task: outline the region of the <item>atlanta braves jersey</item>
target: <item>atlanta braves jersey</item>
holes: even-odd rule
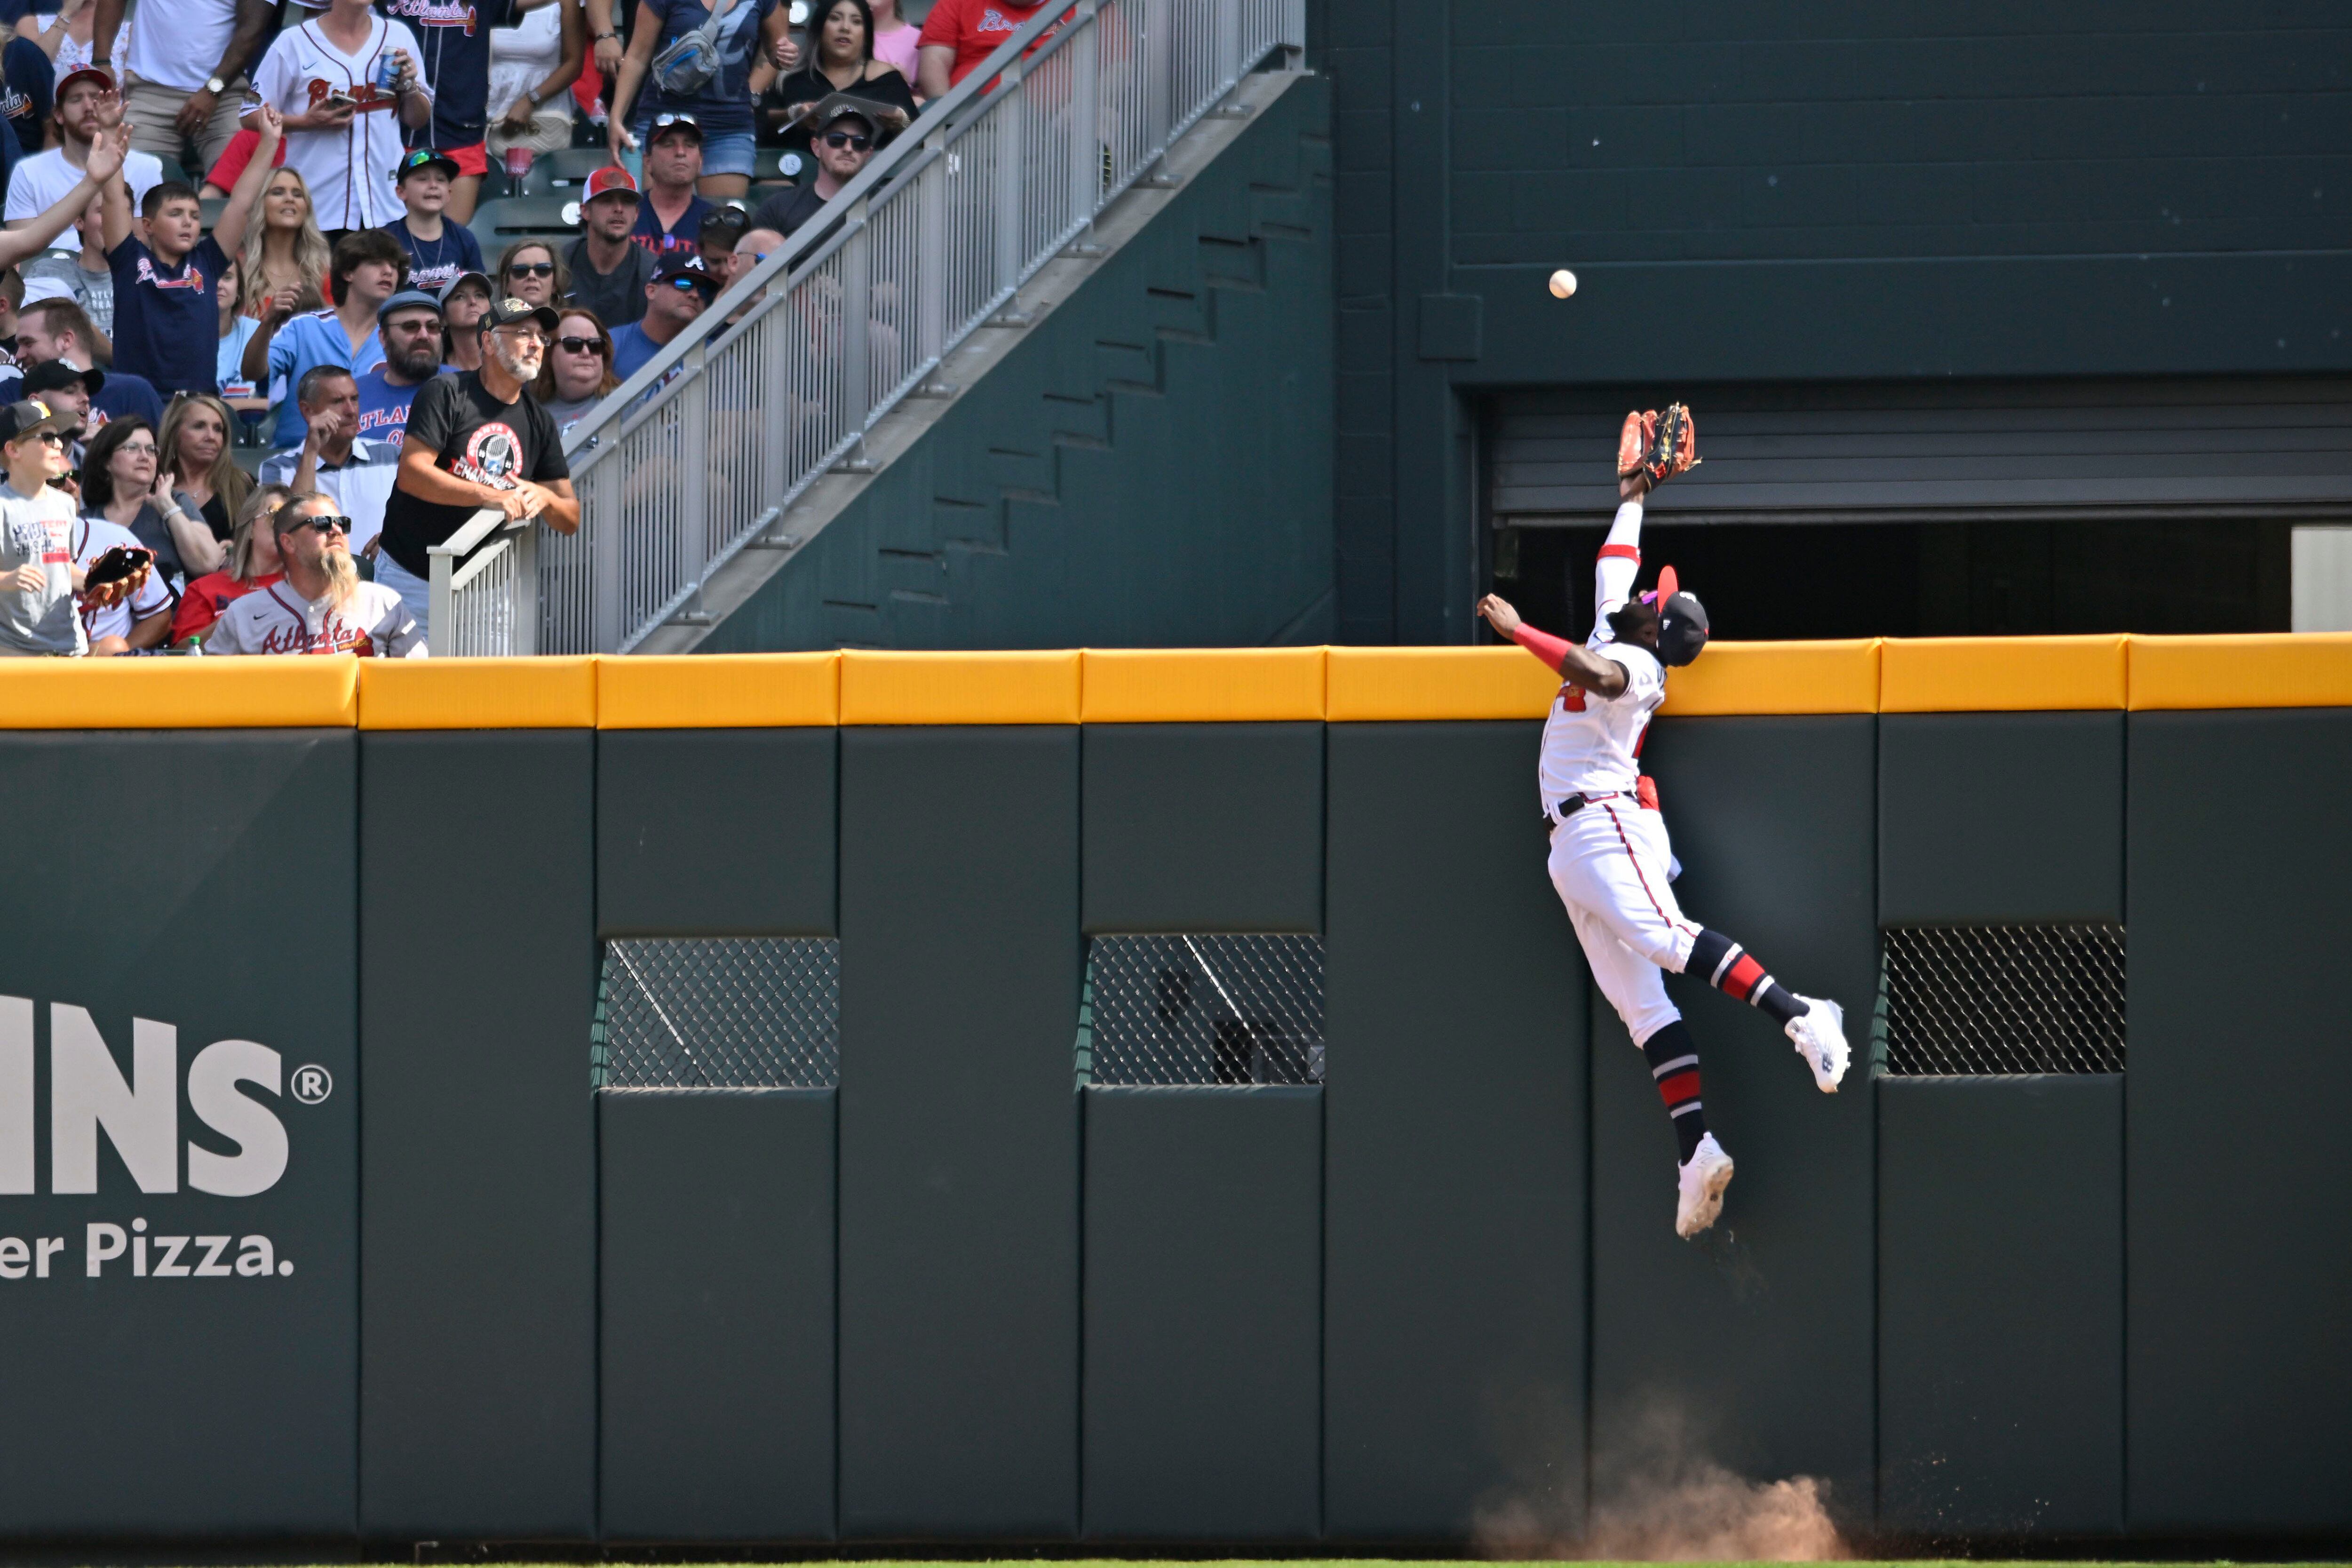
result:
[[[1539,784],[1547,810],[1572,794],[1631,793],[1637,785],[1640,752],[1649,724],[1665,695],[1665,667],[1648,648],[1616,641],[1607,617],[1628,601],[1639,565],[1638,531],[1641,513],[1638,503],[1621,510],[1621,520],[1601,550],[1595,570],[1596,620],[1585,646],[1597,655],[1619,664],[1627,671],[1626,688],[1614,699],[1603,699],[1563,681],[1547,718],[1539,762]]]
[[[430,97],[431,79],[415,36],[402,23],[372,16],[369,36],[356,52],[346,54],[327,38],[317,18],[279,33],[254,73],[248,110],[268,102],[289,116],[313,110],[333,95],[349,98],[356,110],[341,130],[289,131],[286,161],[309,184],[317,226],[327,231],[381,226],[405,213],[390,174],[404,149],[399,100],[393,92],[374,86],[380,65],[392,50],[404,49],[416,65],[420,87]]]
[[[204,647],[206,654],[354,654],[361,657],[415,658],[426,655],[425,639],[397,594],[379,583],[360,582],[348,601],[338,606],[329,599],[305,600],[289,583],[282,581],[235,601],[225,608]]]

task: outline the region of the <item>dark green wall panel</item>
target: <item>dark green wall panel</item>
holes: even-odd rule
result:
[[[1253,1088],[1092,1089],[1086,1093],[1083,1522],[1090,1541],[1311,1541],[1320,1532],[1322,1159],[1320,1089],[1274,1086]]]
[[[2118,1076],[1883,1079],[1878,1084],[1879,1423],[1882,1528],[1917,1536],[2111,1535],[2123,1528],[2123,1078]]]
[[[1879,720],[1879,918],[1882,924],[2114,921],[2122,920],[2125,714],[2117,712],[1889,714]]]
[[[35,1193],[0,1195],[0,1237],[62,1240],[45,1279],[19,1264],[0,1289],[0,1537],[350,1538],[356,1526],[357,1082],[354,1010],[356,746],[348,731],[0,734],[0,798],[14,840],[0,890],[0,997],[34,1028],[34,1101],[14,1110],[33,1142]],[[98,1131],[95,1194],[54,1192],[52,1009],[85,1008],[124,1079],[152,1095],[155,1086],[133,1066],[133,1017],[174,1028],[176,1123],[148,1165],[151,1184],[167,1168],[173,1191],[142,1191],[108,1133]],[[235,1091],[283,1127],[289,1160],[272,1185],[244,1197],[196,1191],[188,1148],[236,1156],[243,1142],[214,1134],[194,1112],[186,1077],[198,1054],[220,1040],[252,1040],[278,1054],[278,1092],[247,1081]],[[145,1237],[265,1236],[289,1274],[133,1278],[131,1251],[87,1275],[88,1226],[145,1223]],[[299,1068],[325,1067],[334,1086],[323,1102],[305,1106],[292,1094]],[[200,1242],[176,1251],[182,1270],[206,1261]],[[213,1255],[215,1268],[238,1257],[241,1240]],[[0,1080],[0,1115],[18,1087]]]
[[[1075,727],[849,729],[842,733],[842,1077],[840,1100],[840,1509],[845,1537],[1066,1540],[1077,1533],[1078,1128],[1074,1055],[1078,989],[1078,735]]]
[[[2352,1298],[2352,1223],[2338,1198],[2352,1058],[2345,1047],[2344,955],[2352,940],[2345,868],[2352,859],[2345,782],[2352,777],[2352,710],[2136,714],[2132,717],[2129,817],[2130,1053],[2126,1150],[2129,1275],[2127,1384],[2130,1527],[2139,1533],[2343,1533],[2352,1529],[2352,1496],[2344,1455],[2352,1445],[2352,1359],[2345,1351],[2346,1302]]]
[[[362,1116],[361,1489],[363,1532],[385,1539],[588,1538],[594,1525],[595,1169],[587,1047],[594,991],[593,735],[584,730],[362,734],[360,917]]]
[[[833,1537],[835,1494],[835,1092],[829,1089],[607,1091],[597,1096],[601,1226],[600,1518],[604,1539],[628,1541],[823,1541]]]
[[[1084,924],[1087,931],[1317,931],[1322,922],[1323,724],[1310,723],[1088,725],[1083,732]]]
[[[600,731],[597,740],[597,921],[601,935],[830,935],[835,930],[836,729],[814,728]]]
[[[1606,1003],[1595,993],[1592,1072],[1594,1467],[1596,1505],[1658,1460],[1651,1447],[1663,1419],[1681,1424],[1692,1447],[1752,1478],[1809,1474],[1830,1481],[1835,1510],[1865,1522],[1872,1510],[1874,1137],[1866,1036],[1877,971],[1873,902],[1874,720],[1863,716],[1664,720],[1645,750],[1685,875],[1674,885],[1685,916],[1748,945],[1774,975],[1799,994],[1840,1000],[1860,1049],[1841,1093],[1825,1097],[1771,1019],[1685,976],[1667,981],[1700,1049],[1707,1122],[1738,1166],[1720,1222],[1695,1243],[1674,1235],[1675,1143],[1649,1071]]]
[[[1581,1529],[1585,1433],[1585,981],[1570,928],[1549,885],[1535,805],[1535,723],[1334,724],[1328,737],[1327,952],[1325,1488],[1327,1533],[1337,1540],[1462,1540],[1495,1508],[1517,1507],[1553,1536]]]

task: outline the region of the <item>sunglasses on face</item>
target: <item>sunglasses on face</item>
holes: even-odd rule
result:
[[[872,136],[842,132],[833,132],[825,134],[824,141],[827,146],[836,149],[847,148],[863,152],[872,145]]]
[[[68,437],[60,432],[52,430],[42,432],[37,438],[44,446],[59,450],[64,449],[68,443]]]
[[[551,277],[556,269],[552,262],[524,263],[517,262],[509,265],[507,270],[509,276],[518,278],[530,276],[543,277]]]
[[[709,280],[686,276],[675,276],[669,280],[672,286],[681,291],[700,290],[709,286]]]
[[[331,531],[338,531],[347,535],[352,531],[353,524],[350,517],[339,515],[320,515],[301,520],[287,531],[298,532],[306,529],[314,531],[323,536]]]
[[[606,346],[603,339],[565,336],[557,340],[557,346],[565,352],[574,353],[594,353],[601,356],[605,351]]]

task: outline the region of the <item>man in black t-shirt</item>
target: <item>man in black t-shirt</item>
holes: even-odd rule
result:
[[[420,388],[411,406],[394,489],[386,505],[377,579],[394,588],[429,635],[429,548],[445,542],[485,506],[500,510],[510,520],[532,517],[565,534],[577,531],[580,514],[556,426],[530,393],[559,318],[555,310],[510,297],[496,300],[481,323],[484,349],[480,370],[437,376]]]

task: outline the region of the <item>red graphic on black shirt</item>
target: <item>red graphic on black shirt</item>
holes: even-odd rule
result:
[[[499,489],[515,489],[520,475],[522,447],[517,432],[501,421],[479,425],[468,437],[464,450],[449,470],[459,479],[488,484]]]

